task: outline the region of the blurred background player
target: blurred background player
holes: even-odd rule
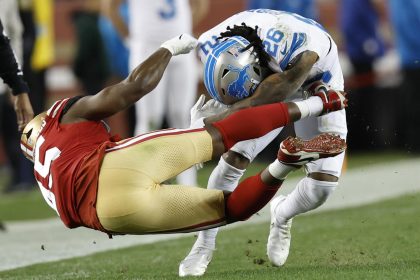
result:
[[[109,76],[109,72],[108,57],[106,53],[106,45],[104,44],[100,30],[99,22],[100,12],[100,0],[92,0],[90,1],[85,1],[80,8],[74,12],[73,17],[76,35],[77,47],[73,64],[73,71],[81,83],[84,94],[91,95],[95,94],[105,87],[107,81]]]
[[[380,12],[381,8],[377,0],[342,0],[340,8],[340,24],[343,35],[345,49],[352,67],[352,78],[354,90],[349,91],[351,98],[350,105],[347,111],[349,118],[348,122],[349,130],[349,149],[356,148],[362,150],[372,149],[374,141],[376,137],[374,130],[374,115],[371,114],[372,108],[376,109],[374,101],[376,97],[376,75],[374,69],[374,62],[384,55],[385,49],[384,41],[380,33],[379,27],[380,23]]]
[[[419,90],[420,86],[420,37],[412,30],[420,25],[420,1],[414,0],[401,1],[395,0],[389,0],[389,11],[391,16],[391,20],[393,24],[396,45],[400,60],[402,70],[403,78],[397,100],[400,104],[399,109],[399,130],[403,140],[400,144],[404,149],[410,152],[420,153],[420,143],[418,140],[420,136],[420,117],[414,112],[410,110],[418,110],[420,106]]]
[[[111,1],[103,0],[101,3],[101,15],[99,21],[99,28],[102,37],[102,41],[105,46],[105,49],[112,81],[120,81],[129,75],[129,53],[127,44],[122,40],[128,36],[128,34],[120,35],[119,29],[127,30],[125,28],[128,24],[128,4],[126,0],[118,1]],[[122,22],[118,22],[118,20],[122,20]]]
[[[316,4],[317,0],[247,0],[247,10],[256,9],[266,9],[279,10],[286,11],[298,14],[307,18],[318,20],[318,10]]]
[[[23,53],[22,44],[22,35],[23,29],[19,14],[18,5],[17,1],[11,0],[0,0],[0,20],[1,28],[0,33],[1,39],[0,54],[1,67],[0,76],[9,87],[8,87],[0,81],[0,132],[2,137],[10,168],[10,179],[8,184],[3,191],[8,193],[18,191],[27,191],[33,189],[35,182],[31,166],[27,164],[19,151],[19,134],[18,129],[22,129],[24,125],[28,121],[33,117],[33,110],[29,101],[29,89],[26,83],[23,79],[23,75],[19,63],[22,62]],[[9,88],[16,97],[11,98]],[[13,104],[12,100],[25,103]],[[15,110],[23,110],[25,111],[15,112]]]
[[[47,72],[53,65],[56,61],[55,54],[55,14],[55,1],[51,0],[23,0],[18,3],[20,3],[20,12],[24,29],[23,36],[23,43],[24,51],[23,56],[24,60],[23,71],[26,79],[31,90],[30,95],[35,115],[43,111],[48,102]]]
[[[113,84],[122,81],[129,73],[129,52],[127,43],[129,18],[128,3],[126,0],[113,1],[105,0],[101,0],[101,16],[99,20],[99,27],[102,37],[102,41],[104,45],[107,58],[110,75],[108,83]],[[126,134],[133,137],[135,129],[136,119],[135,105],[132,105],[124,113],[127,125]]]
[[[248,104],[272,102],[289,98],[293,100],[300,100],[305,97],[305,91],[298,89],[303,85],[307,87],[314,81],[321,81],[328,87],[337,90],[344,90],[344,79],[339,61],[337,47],[331,37],[320,24],[310,19],[289,12],[262,9],[242,12],[233,16],[201,35],[199,39],[200,44],[199,53],[204,65],[204,81],[209,94],[215,99],[223,103],[227,101]],[[337,187],[345,154],[335,157],[316,161],[305,166],[307,177],[303,178],[287,197],[276,197],[271,203],[272,222],[267,247],[267,253],[270,261],[277,266],[284,265],[288,256],[291,238],[290,231],[293,217],[321,206]],[[233,190],[250,162],[279,134],[280,130],[275,130],[261,138],[240,142],[222,157],[209,179],[208,188]],[[211,259],[215,244],[217,229],[211,229],[199,233],[197,240],[188,256],[181,262],[180,273],[187,275],[203,275]],[[345,110],[341,110],[324,116],[309,118],[295,123],[294,127],[297,136],[308,139],[321,132],[331,132],[346,140],[347,131]],[[279,79],[281,73],[289,71],[299,73],[301,81],[287,86],[287,80]],[[237,44],[244,48],[250,46],[258,55],[258,59],[242,58],[241,51],[234,49]],[[255,81],[262,71],[256,65],[270,68],[275,73],[265,78],[259,86]],[[247,71],[248,79],[240,80],[236,69],[241,69],[240,73]],[[233,85],[248,89],[244,96],[242,91],[229,90]],[[251,101],[242,100],[245,96],[250,96]],[[256,92],[253,96],[252,91],[258,85]],[[292,168],[285,165],[284,168]]]

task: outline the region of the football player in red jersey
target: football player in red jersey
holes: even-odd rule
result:
[[[34,172],[41,191],[46,201],[58,214],[65,225],[71,228],[83,226],[111,234],[140,234],[194,231],[246,219],[265,205],[274,195],[286,174],[278,169],[279,160],[292,164],[300,165],[316,158],[333,156],[344,151],[346,144],[339,137],[328,134],[323,134],[309,141],[289,138],[282,143],[277,160],[260,173],[249,178],[239,185],[235,191],[229,194],[219,190],[211,190],[175,185],[166,185],[162,183],[195,164],[218,157],[239,141],[264,135],[273,129],[312,114],[320,115],[329,110],[337,110],[346,106],[346,100],[341,93],[320,93],[300,103],[279,103],[229,112],[204,120],[205,127],[193,129],[172,129],[162,130],[119,141],[113,138],[102,120],[130,106],[149,92],[158,84],[172,56],[189,52],[196,46],[196,39],[184,34],[162,44],[160,48],[132,72],[123,82],[106,88],[94,96],[75,97],[57,101],[48,111],[37,116],[25,127],[21,140],[21,147],[25,155],[34,162]],[[206,108],[200,99],[195,108],[202,111]],[[305,106],[310,110],[300,111]]]

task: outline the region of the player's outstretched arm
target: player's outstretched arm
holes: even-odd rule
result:
[[[187,34],[183,34],[168,41],[164,42],[160,48],[130,73],[128,77],[123,81],[115,85],[106,88],[95,95],[83,97],[72,106],[62,119],[62,122],[67,123],[76,122],[86,120],[99,120],[110,116],[129,107],[155,88],[161,79],[168,64],[172,56],[187,53],[196,47],[197,44],[196,39]]]

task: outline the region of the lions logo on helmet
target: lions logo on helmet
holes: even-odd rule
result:
[[[204,67],[204,83],[211,97],[216,100],[225,104],[232,104],[239,100],[243,99],[252,95],[260,82],[268,75],[269,71],[260,66],[258,58],[255,52],[251,49],[243,50],[250,42],[244,38],[239,36],[233,36],[219,43],[211,52],[207,58]]]
[[[25,127],[22,133],[21,138],[21,149],[26,158],[27,158],[33,162],[34,160],[34,152],[35,144],[39,135],[40,132],[44,125],[44,120],[46,116],[46,112],[43,112],[32,119]]]
[[[230,71],[238,73],[238,78],[228,85],[228,89],[227,92],[231,93],[236,97],[240,99],[242,99],[248,97],[250,93],[244,85],[248,82],[252,82],[248,74],[249,65],[246,66],[241,69],[235,67],[231,65],[228,65],[228,68]]]

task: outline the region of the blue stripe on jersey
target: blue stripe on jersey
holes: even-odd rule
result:
[[[290,48],[287,53],[283,58],[281,62],[280,63],[280,67],[282,70],[284,72],[289,62],[292,55],[298,49],[303,46],[307,39],[307,37],[305,33],[294,33],[293,36],[292,42]]]
[[[303,84],[302,87],[305,87],[316,81],[322,81],[322,82],[327,84],[332,78],[332,74],[330,71],[326,71],[317,74],[311,78],[306,80]]]

